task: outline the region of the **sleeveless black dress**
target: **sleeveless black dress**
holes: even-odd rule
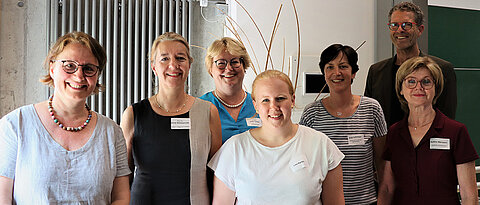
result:
[[[162,116],[154,112],[149,101],[146,99],[138,103],[132,105],[134,113],[134,131],[132,145],[132,153],[136,170],[131,190],[131,200],[130,204],[139,205],[158,204],[176,204],[180,205],[191,204],[206,204],[209,200],[206,185],[202,186],[205,176],[204,169],[202,169],[202,161],[205,168],[206,166],[210,144],[210,137],[209,126],[201,125],[205,121],[209,122],[208,118],[198,119],[198,113],[204,113],[206,105],[197,98],[196,101],[189,112],[175,116]],[[190,118],[191,124],[191,129],[171,129],[171,122],[172,118]],[[199,132],[202,136],[208,135],[204,138],[192,136],[192,133]],[[192,184],[192,181],[198,181],[199,186]],[[200,166],[195,161],[199,156]],[[197,144],[202,145],[199,150]],[[209,132],[202,131],[207,128]],[[209,118],[209,111],[207,115]]]

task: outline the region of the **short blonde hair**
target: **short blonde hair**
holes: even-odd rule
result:
[[[284,73],[280,71],[276,70],[268,70],[266,71],[265,71],[256,76],[252,86],[252,97],[254,101],[255,99],[255,94],[258,82],[262,80],[265,80],[272,79],[272,78],[281,80],[287,84],[289,92],[289,93],[293,98],[294,93],[294,89],[291,81],[289,77]]]
[[[159,44],[162,42],[167,41],[174,41],[182,43],[186,48],[187,50],[187,54],[189,61],[190,66],[193,62],[193,58],[190,54],[190,47],[188,43],[185,38],[178,34],[174,32],[166,32],[156,38],[152,45],[151,49],[150,60],[152,64],[155,60]]]
[[[419,69],[424,68],[428,70],[432,76],[435,84],[435,96],[433,100],[433,104],[435,104],[437,99],[441,94],[443,90],[444,82],[442,71],[438,64],[434,62],[431,58],[427,57],[414,57],[409,59],[402,64],[398,70],[396,74],[396,88],[395,86],[397,96],[401,104],[402,109],[405,113],[409,113],[408,103],[402,94],[401,96],[402,86],[403,82],[408,75]]]
[[[205,63],[207,71],[211,76],[211,71],[213,62],[213,58],[219,55],[224,51],[230,53],[231,55],[238,56],[242,59],[241,61],[245,70],[249,67],[251,66],[251,60],[244,45],[237,40],[234,39],[229,37],[224,37],[222,38],[214,41],[210,46],[207,51],[207,54],[205,58]]]
[[[44,67],[48,73],[39,80],[43,83],[51,87],[54,87],[54,83],[49,73],[50,64],[52,60],[54,60],[61,53],[62,53],[67,45],[73,43],[77,43],[85,46],[90,49],[92,53],[97,60],[99,64],[98,76],[100,76],[102,72],[105,67],[107,59],[106,54],[104,48],[100,45],[98,41],[88,34],[81,32],[75,31],[66,34],[59,38],[55,43],[50,49],[48,54],[44,62]],[[98,93],[101,90],[103,90],[103,87],[98,81],[94,90],[94,93]]]

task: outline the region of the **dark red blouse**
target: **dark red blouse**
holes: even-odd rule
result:
[[[436,116],[430,128],[420,142],[417,147],[414,147],[408,128],[407,117],[391,126],[388,132],[386,140],[386,149],[383,156],[384,159],[391,162],[392,169],[395,181],[395,188],[393,204],[460,204],[456,187],[458,183],[456,165],[473,161],[479,158],[477,154],[464,124],[448,118],[438,110],[436,110]],[[431,149],[432,142],[438,140],[435,138],[439,138],[444,142],[449,141],[449,148],[445,149]]]

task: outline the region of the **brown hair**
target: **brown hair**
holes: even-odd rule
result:
[[[230,53],[231,55],[238,56],[242,59],[241,61],[245,70],[249,67],[251,66],[251,60],[244,45],[238,41],[232,38],[228,37],[223,37],[222,39],[216,40],[211,44],[207,51],[207,54],[205,58],[205,63],[207,71],[211,76],[211,71],[214,57],[220,55],[223,51]]]
[[[424,68],[428,70],[432,76],[435,84],[435,96],[433,100],[433,104],[435,104],[437,99],[441,94],[443,90],[444,82],[442,71],[440,67],[429,57],[413,57],[404,62],[397,71],[395,84],[396,94],[401,104],[402,109],[405,113],[409,113],[408,103],[404,97],[404,96],[400,94],[402,87],[403,82],[408,75],[419,69]]]
[[[415,22],[418,26],[423,25],[424,17],[424,15],[422,11],[419,6],[415,5],[414,3],[408,2],[401,2],[393,7],[389,12],[388,17],[390,23],[391,21],[391,17],[394,11],[405,11],[414,13],[415,18]]]
[[[85,46],[90,49],[92,53],[97,60],[99,64],[98,76],[100,76],[102,72],[105,67],[107,59],[106,54],[104,48],[100,45],[98,41],[88,34],[83,32],[73,31],[75,32],[68,33],[60,37],[50,49],[48,54],[44,62],[44,67],[47,71],[47,74],[40,79],[40,83],[41,82],[54,88],[54,83],[49,73],[49,71],[51,60],[53,60],[61,53],[62,53],[67,45],[73,43],[77,43]],[[98,81],[94,90],[94,93],[97,93],[104,88]]]

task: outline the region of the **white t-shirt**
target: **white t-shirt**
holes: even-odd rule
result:
[[[320,198],[322,190],[322,184],[329,170],[336,168],[340,163],[344,156],[331,140],[324,134],[307,127],[300,125],[295,136],[287,142],[281,146],[272,148],[264,146],[255,140],[248,131],[230,138],[213,157],[207,165],[215,171],[215,176],[221,180],[228,187],[236,193],[237,204],[310,204],[322,204]]]

